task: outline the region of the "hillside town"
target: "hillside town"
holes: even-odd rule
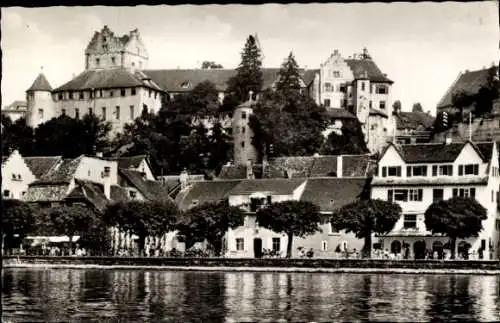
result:
[[[367,48],[348,56],[338,49],[325,54],[324,62],[315,69],[300,68],[291,51],[281,67],[262,68],[259,35],[249,35],[244,44],[240,66],[229,70],[210,62],[198,69],[148,69],[149,54],[137,28],[120,37],[106,25],[92,35],[82,54],[86,69],[62,85],[55,85],[41,72],[26,91],[26,98],[2,107],[2,253],[42,255],[96,255],[166,257],[211,256],[241,258],[271,257],[500,260],[500,110],[498,64],[480,70],[457,72],[458,76],[442,96],[435,117],[416,104],[411,111],[402,111],[401,103],[393,97],[393,80],[381,70]]]

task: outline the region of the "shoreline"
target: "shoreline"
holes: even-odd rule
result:
[[[53,264],[31,263],[10,263],[2,265],[4,269],[43,269],[47,270],[54,269],[88,269],[111,270],[140,270],[163,271],[179,271],[202,272],[253,272],[286,273],[340,273],[363,274],[413,274],[464,275],[500,275],[500,270],[482,269],[442,269],[414,268],[326,268],[300,267],[279,267],[223,266],[171,266],[165,265],[161,266],[153,265],[108,265],[86,264]]]

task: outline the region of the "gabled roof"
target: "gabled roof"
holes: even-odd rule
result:
[[[375,62],[370,59],[345,59],[345,62],[348,64],[352,71],[355,79],[368,79],[373,82],[386,82],[393,83],[393,81],[391,80],[383,73],[381,71],[375,63]]]
[[[222,200],[227,199],[231,190],[241,182],[238,180],[216,180],[214,181],[202,181],[193,183],[187,188],[178,193],[175,200],[181,210],[187,210],[192,204],[193,200],[196,200],[200,204],[211,202],[216,202]]]
[[[458,91],[465,91],[466,93],[473,94],[477,93],[482,86],[486,84],[488,78],[489,68],[479,70],[471,71],[467,71],[463,73],[460,73],[458,77],[452,85],[448,89],[443,97],[437,105],[437,108],[441,108],[446,107],[453,106],[452,99],[454,93]]]
[[[463,148],[467,143],[471,143],[473,148],[476,150],[484,162],[490,162],[493,149],[493,142],[487,143],[462,142],[458,143],[452,143],[447,144],[443,143],[430,143],[401,145],[394,145],[392,142],[389,146],[393,146],[398,151],[402,158],[407,163],[435,163],[454,162],[461,152]]]
[[[400,112],[394,115],[396,121],[396,125],[397,129],[408,129],[415,130],[419,128],[425,129],[429,129],[433,127],[434,122],[435,118],[432,116],[424,112]]]
[[[52,88],[48,81],[43,73],[40,73],[31,86],[27,91],[52,91]]]
[[[65,159],[54,167],[44,175],[34,182],[29,185],[34,185],[53,184],[62,183],[69,184],[73,178],[78,167],[82,161],[83,155],[73,159]]]
[[[145,87],[160,91],[163,90],[155,84],[155,83],[143,78],[140,73],[132,73],[124,68],[118,68],[114,69],[92,70],[84,71],[73,79],[61,86],[55,89],[54,92],[63,91],[73,91],[97,89],[126,88],[135,87]]]
[[[289,179],[253,179],[243,180],[236,186],[231,190],[230,195],[246,195],[251,194],[257,192],[268,192],[275,195],[288,195],[294,193],[292,192],[306,180],[304,179],[291,178]]]
[[[147,75],[164,90],[168,92],[186,92],[190,91],[200,83],[207,81],[213,83],[218,91],[223,92],[227,90],[227,83],[229,79],[237,74],[236,69],[167,69],[163,70],[142,70]],[[280,68],[262,68],[263,78],[263,89],[270,88],[278,78]],[[304,83],[307,85],[311,83],[317,70],[307,70],[299,69],[299,73],[303,76]]]
[[[168,187],[164,185],[160,182],[156,181],[145,180],[141,172],[136,171],[127,169],[119,169],[119,173],[133,186],[138,189],[145,198],[149,200],[160,200],[162,201],[171,200],[170,195],[169,197]]]
[[[370,108],[369,111],[369,115],[378,115],[383,117],[388,118],[388,114],[383,111],[379,109]]]
[[[58,163],[62,161],[62,156],[37,156],[35,157],[24,157],[24,161],[36,178],[39,179],[44,175],[51,171]]]
[[[342,177],[364,177],[369,176],[370,166],[372,163],[371,156],[367,154],[362,155],[342,155]]]
[[[300,199],[304,201],[309,201],[319,206],[321,211],[326,212],[330,212],[345,205],[354,201],[359,198],[366,184],[367,178],[314,178],[312,179],[308,179],[303,193]]]
[[[356,116],[355,116],[350,112],[348,110],[341,108],[332,108],[328,107],[327,109],[326,107],[326,113],[329,118],[336,119],[356,119]]]
[[[105,208],[108,203],[108,200],[104,194],[102,185],[97,184],[92,182],[80,180],[75,180],[75,187],[68,195],[65,199],[68,200],[83,200],[87,201],[93,205],[96,209],[102,212]]]

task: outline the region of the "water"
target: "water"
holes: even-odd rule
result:
[[[2,275],[2,288],[3,322],[169,322],[252,322],[371,321],[500,321],[500,276],[429,275],[351,274],[180,272],[170,271],[59,269],[4,269]]]

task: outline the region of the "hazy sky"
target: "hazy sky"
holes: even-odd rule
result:
[[[346,57],[366,46],[380,69],[396,82],[393,87],[394,99],[401,99],[404,110],[410,110],[413,102],[421,102],[425,110],[434,111],[437,103],[460,71],[478,69],[500,61],[498,5],[495,1],[471,3],[314,4],[270,5],[149,6],[129,7],[101,7],[2,8],[2,37],[1,44],[3,52],[2,105],[25,98],[25,92],[42,69],[53,87],[61,85],[84,70],[84,51],[94,32],[107,25],[119,36],[138,27],[149,53],[149,68],[196,68],[204,60],[213,60],[228,68],[234,68],[240,62],[240,53],[248,34],[258,33],[265,58],[264,67],[278,67],[292,49],[301,67],[318,68],[336,48]]]

